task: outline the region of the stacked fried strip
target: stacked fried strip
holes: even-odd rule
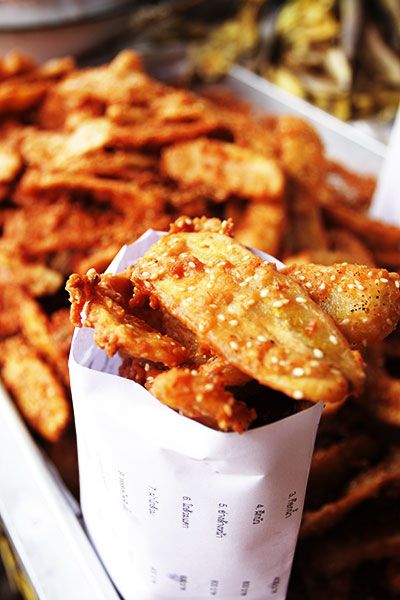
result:
[[[208,88],[200,96],[153,81],[144,71],[138,55],[126,50],[106,65],[78,70],[70,58],[39,65],[15,52],[0,60],[0,337],[8,343],[0,354],[2,377],[30,425],[53,442],[60,438],[68,423],[67,357],[71,332],[63,289],[64,278],[74,271],[82,277],[92,266],[101,274],[124,243],[130,243],[147,228],[164,229],[178,214],[234,219],[237,240],[278,257],[287,265],[297,265],[287,272],[308,296],[327,313],[352,349],[361,353],[366,364],[364,393],[357,400],[343,393],[359,380],[358,355],[346,353],[357,365],[350,378],[323,358],[292,352],[271,340],[256,340],[264,350],[270,384],[292,393],[313,390],[315,395],[333,388],[337,401],[326,405],[321,427],[311,490],[306,509],[325,518],[324,506],[343,506],[355,489],[350,483],[375,468],[383,472],[386,459],[398,443],[400,413],[398,368],[400,339],[397,327],[381,345],[380,340],[392,330],[397,317],[396,278],[385,272],[400,270],[400,229],[370,220],[367,213],[375,183],[374,178],[349,172],[344,165],[331,162],[317,133],[305,122],[293,116],[256,115],[244,104],[220,89]],[[342,599],[396,597],[396,559],[387,556],[387,549],[394,546],[383,525],[395,522],[392,509],[399,497],[395,483],[378,489],[344,514],[339,512],[330,523],[321,521],[300,545],[298,563],[291,590],[305,600],[327,597]],[[133,307],[108,298],[114,321],[103,307],[92,311],[93,322],[101,317],[111,327],[127,312],[186,350],[185,362],[172,366],[123,355],[123,373],[150,388],[160,375],[159,390],[167,391],[176,368],[195,370],[210,378],[222,395],[233,393],[236,402],[244,400],[258,412],[257,426],[264,413],[286,415],[303,404],[257,383],[216,351],[162,307],[150,308],[148,299],[137,296]],[[187,224],[186,228],[226,233],[230,226],[211,221]],[[354,560],[336,562],[335,577],[328,573],[328,556],[346,556],[349,548]],[[238,406],[232,412],[239,431],[251,422],[252,412],[241,415]],[[199,413],[197,418],[215,428],[225,413],[217,419],[210,389],[212,420]],[[52,452],[59,457],[75,442],[66,436]],[[365,546],[375,554],[364,553],[362,531],[371,531]],[[227,331],[234,331],[235,316],[226,317]],[[20,363],[28,367],[23,376],[28,384],[22,387]],[[51,389],[55,394],[26,393],[30,390]],[[193,374],[187,377],[187,391],[193,390]],[[110,351],[116,349],[108,337],[102,340]],[[124,341],[125,321],[116,344]],[[274,285],[275,273],[262,273]],[[175,229],[178,234],[186,225],[182,219]],[[230,277],[220,266],[214,274]],[[381,586],[376,594],[371,573]],[[369,266],[361,272],[350,263]],[[311,376],[304,373],[315,358]],[[28,349],[22,362],[19,347]],[[172,362],[177,358],[163,347]],[[378,516],[383,522],[371,529]],[[236,349],[229,347],[230,357],[234,358]],[[278,315],[286,305],[274,307]],[[364,293],[372,294],[366,305]],[[312,340],[312,323],[307,329]]]

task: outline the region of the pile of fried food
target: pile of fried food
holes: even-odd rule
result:
[[[145,73],[137,55],[125,50],[109,64],[78,70],[70,58],[39,65],[15,53],[0,60],[0,346],[1,377],[29,424],[43,439],[57,443],[47,447],[59,466],[70,454],[70,407],[67,361],[71,332],[65,281],[72,272],[80,275],[84,293],[98,295],[114,307],[117,329],[124,310],[138,318],[140,327],[152,315],[158,317],[146,327],[150,338],[159,328],[158,293],[151,293],[151,309],[145,288],[134,294],[138,305],[124,306],[135,284],[125,279],[96,278],[91,268],[101,274],[122,245],[133,241],[148,228],[164,229],[182,213],[190,219],[202,216],[235,221],[234,239],[280,258],[287,266],[286,273],[271,272],[271,286],[277,277],[291,278],[290,291],[299,284],[307,309],[316,310],[316,321],[333,332],[317,342],[312,360],[309,343],[318,332],[302,330],[296,320],[303,309],[297,300],[285,331],[269,326],[267,342],[257,340],[270,359],[266,397],[256,400],[261,384],[243,382],[243,356],[250,362],[252,354],[229,344],[224,352],[216,352],[218,342],[204,327],[205,346],[215,353],[194,370],[205,372],[208,384],[217,381],[226,404],[245,400],[238,390],[254,387],[253,402],[233,421],[246,427],[257,411],[258,419],[270,421],[299,409],[313,391],[308,377],[283,370],[294,356],[293,369],[304,369],[296,350],[324,368],[311,374],[320,382],[329,410],[323,416],[310,478],[309,492],[289,599],[394,598],[399,595],[399,465],[400,383],[396,376],[400,355],[400,341],[395,303],[398,278],[385,272],[400,270],[400,229],[371,220],[367,214],[375,183],[373,178],[357,175],[328,159],[318,134],[306,123],[292,116],[258,116],[219,89],[209,89],[201,96],[156,82]],[[143,364],[127,357],[137,355],[129,347],[124,362],[124,374],[145,382],[151,377],[161,385],[153,394],[168,397],[176,373],[181,378],[180,353],[198,355],[193,336],[180,340],[170,354],[171,342],[187,333],[172,304],[162,311],[162,334],[171,340],[157,344],[159,361],[140,353],[147,360]],[[285,365],[289,347],[281,336],[286,332],[293,345],[293,331],[302,332]],[[344,355],[325,360],[337,348],[329,335],[336,336]],[[219,333],[240,327],[217,319]],[[114,328],[101,304],[95,316]],[[233,411],[222,414],[223,428],[229,430]],[[257,363],[245,367],[247,379],[259,368]],[[227,298],[222,284],[228,276],[221,267],[220,293]],[[215,364],[226,355],[234,369]],[[272,381],[277,358],[279,384],[281,392]],[[188,372],[187,386],[197,385],[198,379]],[[286,307],[277,296],[274,310],[281,311]],[[111,352],[113,339],[99,339]],[[364,293],[377,290],[366,305]],[[241,373],[242,381],[226,379],[233,374]],[[162,280],[148,280],[152,288]],[[145,369],[155,363],[153,374]],[[143,266],[140,279],[147,281]]]

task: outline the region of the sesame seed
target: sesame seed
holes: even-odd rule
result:
[[[329,341],[335,345],[337,345],[338,341],[336,336],[334,335],[330,335],[329,337]]]
[[[391,319],[389,318],[386,319],[387,324],[392,325],[393,323]]]
[[[242,261],[246,261],[250,259],[251,258],[250,255],[245,255],[242,260]]]
[[[205,328],[205,325],[202,323],[200,323],[198,327],[198,328],[200,332],[204,332]]]
[[[144,366],[145,373],[146,371],[147,373],[150,369],[150,366],[147,362]]]
[[[217,319],[222,322],[223,321],[225,321],[225,317],[221,312],[219,315],[218,313]]]
[[[336,279],[336,275],[331,275],[330,278],[331,281],[335,281]]]
[[[147,271],[143,271],[142,273],[142,277],[144,278],[148,278],[150,275],[151,274]]]
[[[325,282],[321,283],[319,287],[321,289],[319,290],[324,290],[326,288],[326,284],[324,283]]]
[[[203,401],[204,397],[204,395],[200,393],[199,393],[195,395],[195,400],[200,403],[201,402]]]
[[[239,349],[239,346],[237,342],[235,341],[231,341],[229,344],[232,349],[237,350]]]
[[[274,364],[278,364],[279,360],[278,357],[274,356],[272,356],[270,360],[271,363]]]
[[[313,367],[319,367],[320,365],[320,363],[318,361],[314,360],[310,360],[309,365]]]
[[[204,387],[205,390],[208,391],[212,391],[214,388],[215,387],[214,384],[210,383],[207,383]]]
[[[304,369],[300,367],[297,367],[292,370],[292,372],[293,376],[298,377],[302,377],[304,374]]]
[[[210,282],[206,284],[206,286],[209,290],[210,289],[213,287],[212,282],[211,284]]]
[[[244,281],[247,283],[251,282],[252,278],[253,277],[249,276],[247,277],[246,277]]]
[[[196,376],[198,373],[198,371],[194,369],[193,368],[190,372],[190,373],[192,376]]]
[[[260,292],[260,296],[261,298],[265,298],[269,294],[269,290],[267,289],[262,289]]]
[[[266,342],[267,340],[267,338],[266,337],[262,335],[258,335],[257,338],[258,341],[261,342]]]
[[[400,286],[400,282],[397,278],[395,281],[395,285],[399,290]]]
[[[357,284],[357,289],[361,291],[362,291],[366,288],[361,284]]]
[[[342,292],[343,290],[342,286],[339,285],[337,289],[339,291],[337,292]]]
[[[299,400],[303,399],[304,395],[302,391],[300,390],[295,390],[293,393],[293,398]]]
[[[231,319],[229,322],[230,325],[235,327],[236,326],[237,326],[239,322],[238,321],[237,319]]]
[[[349,284],[347,285],[348,289],[355,289],[355,285],[353,284]]]
[[[226,415],[231,416],[232,416],[232,407],[228,404],[224,404],[223,409]]]
[[[324,354],[320,349],[316,348],[314,349],[313,350],[313,354],[316,358],[321,359],[323,358]]]
[[[195,268],[196,265],[195,264],[193,261],[189,261],[188,266],[192,268]]]
[[[305,280],[305,276],[304,275],[300,275],[299,278],[300,281],[304,281]]]
[[[243,281],[239,283],[239,287],[243,287],[246,286],[246,282],[244,281]]]
[[[251,299],[247,300],[246,306],[247,308],[252,306],[257,302],[254,299],[250,298]]]
[[[345,262],[341,263],[341,266],[347,266],[348,264],[348,262]]]
[[[251,348],[253,344],[251,341],[247,341],[246,343],[246,347],[249,348]]]
[[[311,288],[312,286],[313,285],[309,282],[306,282],[305,286],[308,288]]]
[[[389,280],[386,278],[382,278],[384,277],[380,278],[380,282],[384,283],[388,283]]]
[[[368,319],[367,317],[363,317],[362,320],[363,323],[365,323],[369,320]]]
[[[284,305],[284,301],[282,300],[277,300],[272,303],[272,306],[278,308],[282,307]]]
[[[375,279],[374,283],[377,284],[379,284],[379,279]]]
[[[351,321],[347,318],[346,318],[342,320],[341,324],[345,325],[349,323]]]
[[[305,303],[306,303],[306,299],[303,297],[298,296],[298,297],[295,298],[296,302],[300,304]]]

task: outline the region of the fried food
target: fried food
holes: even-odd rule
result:
[[[1,338],[13,335],[19,332],[21,326],[20,311],[20,302],[22,293],[20,288],[16,285],[11,284],[7,285],[0,285],[0,338]]]
[[[19,285],[25,288],[33,297],[46,295],[55,293],[61,287],[63,279],[60,273],[48,267],[40,262],[28,261],[16,253],[14,247],[4,244],[0,246],[0,285]]]
[[[272,373],[267,358],[270,349],[274,346],[291,352],[291,367],[300,369],[297,388],[290,393],[296,398],[317,399],[305,381],[315,373],[319,377],[324,372],[325,377],[316,388],[327,402],[340,401],[348,392],[346,381],[357,391],[363,382],[363,372],[360,358],[351,352],[347,342],[334,325],[293,280],[278,272],[274,266],[266,263],[228,236],[209,232],[194,231],[189,233],[173,233],[161,239],[138,262],[133,271],[132,280],[140,289],[156,298],[159,303],[198,335],[199,339],[213,348],[230,362],[262,383],[275,387],[277,378],[274,373],[281,371],[279,361]],[[324,392],[323,380],[326,384]]]
[[[223,431],[233,431],[241,433],[247,429],[256,416],[254,409],[249,409],[245,403],[235,399],[232,393],[225,389],[223,381],[216,373],[204,375],[197,370],[174,368],[155,377],[154,382],[149,386],[150,392],[165,404],[184,415],[216,429]]]
[[[205,138],[200,138],[196,140],[173,145],[164,150],[162,154],[161,167],[167,176],[188,186],[204,186],[215,201],[221,202],[231,195],[262,201],[281,198],[284,187],[284,176],[276,160],[265,158],[248,149],[241,148],[236,145]]]
[[[362,348],[382,340],[386,337],[396,328],[400,315],[400,276],[396,273],[390,273],[384,269],[379,269],[343,263],[329,267],[317,265],[292,265],[285,269],[285,273],[298,282],[317,304],[321,306],[325,312],[333,318],[339,328],[354,348]]]
[[[161,363],[171,367],[184,362],[187,357],[187,351],[174,340],[167,336],[162,334],[127,310],[127,300],[124,296],[126,288],[133,292],[129,277],[105,275],[101,277],[94,271],[89,271],[86,276],[73,275],[68,279],[67,288],[72,303],[71,316],[73,324],[77,327],[85,326],[94,328],[95,341],[99,347],[105,349],[110,357],[118,351],[157,363]],[[85,315],[82,324],[81,315],[83,310]],[[122,285],[124,289],[122,293],[118,290]]]
[[[250,202],[241,215],[235,230],[235,235],[236,239],[246,246],[250,246],[273,256],[279,255],[283,242],[283,238],[287,221],[286,216],[286,211],[283,203]]]
[[[301,533],[303,537],[322,533],[326,530],[332,527],[353,509],[367,499],[376,496],[382,488],[390,484],[400,482],[400,451],[394,451],[384,462],[362,473],[351,481],[348,487],[340,498],[333,502],[324,504],[323,507],[315,511],[306,511],[303,516],[302,529]]]
[[[67,426],[70,419],[70,406],[63,388],[50,368],[42,359],[36,350],[32,347],[20,336],[9,338],[1,343],[1,374],[6,386],[13,394],[19,408],[31,427],[47,440],[54,442],[58,440]]]

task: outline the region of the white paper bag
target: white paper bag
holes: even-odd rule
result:
[[[320,404],[277,422],[240,434],[215,431],[180,415],[163,405],[141,386],[117,375],[120,358],[110,359],[94,345],[92,330],[82,329],[75,333],[70,356],[70,373],[78,444],[82,509],[89,534],[109,574],[125,600],[202,600],[215,597],[222,600],[237,600],[245,597],[250,600],[285,599],[286,591],[302,513],[306,486],[316,433],[322,409]],[[109,268],[116,273],[134,262],[163,234],[158,232],[148,232],[134,244],[123,248]]]

